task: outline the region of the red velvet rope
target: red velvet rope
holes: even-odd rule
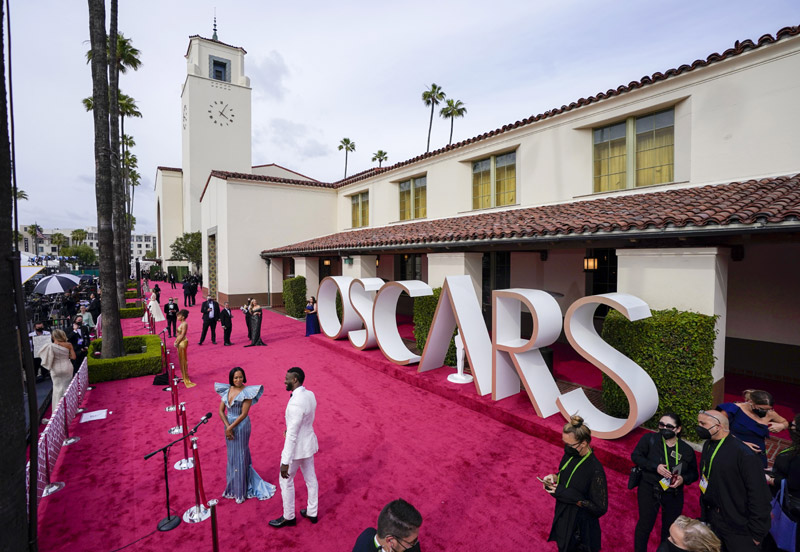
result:
[[[197,503],[204,506],[206,503],[206,499],[203,486],[202,475],[200,466],[200,462],[197,444],[197,438],[193,438],[193,447],[194,463],[196,495]]]

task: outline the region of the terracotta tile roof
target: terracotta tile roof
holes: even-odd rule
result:
[[[312,180],[288,179],[281,177],[224,171],[214,170],[210,172],[210,176],[225,179],[235,179],[257,181],[272,182],[305,186],[329,188],[335,188],[334,184]]]
[[[296,171],[287,168],[275,163],[271,163],[267,164],[255,165],[251,168],[276,167],[299,176],[304,180],[318,182],[317,180],[302,174]]]
[[[334,183],[337,188],[369,178],[377,174],[397,169],[504,133],[525,126],[610,98],[687,73],[699,68],[705,67],[774,43],[784,39],[800,35],[800,25],[781,28],[775,35],[765,34],[756,41],[750,40],[736,41],[732,47],[725,50],[721,53],[712,53],[705,59],[696,60],[690,64],[684,64],[666,71],[644,76],[638,80],[585,98],[581,98],[566,105],[511,123],[469,139],[415,157],[383,168],[373,168]]]
[[[166,171],[177,172],[181,172],[182,174],[182,168],[176,168],[163,166],[159,166],[158,165],[157,170]]]
[[[716,185],[623,195],[606,198],[527,208],[488,212],[479,214],[346,231],[261,252],[264,257],[340,250],[393,249],[482,241],[497,243],[506,240],[535,240],[541,238],[556,240],[572,237],[592,238],[607,237],[619,232],[638,234],[642,231],[678,228],[688,231],[705,230],[724,230],[734,224],[748,225],[796,222],[800,231],[800,174]]]

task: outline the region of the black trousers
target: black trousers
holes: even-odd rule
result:
[[[184,293],[184,307],[191,306],[191,295],[188,293]]]
[[[177,317],[173,317],[167,316],[166,318],[168,335],[171,337],[176,335],[176,325]]]
[[[174,282],[170,282],[171,286],[171,289],[176,289],[176,283]]]
[[[682,489],[675,491],[662,491],[658,483],[652,484],[642,481],[637,490],[639,519],[635,528],[634,541],[634,552],[646,552],[650,534],[653,530],[660,508],[662,512],[661,543],[669,537],[669,528],[681,513],[684,501],[684,494]]]
[[[216,343],[215,330],[216,332],[217,318],[205,320],[204,319],[202,331],[199,343],[202,344],[205,340],[208,329],[210,328],[211,336],[211,341]]]
[[[761,546],[754,543],[752,536],[733,532],[732,529],[740,531],[747,528],[732,528],[720,511],[716,508],[709,508],[707,516],[707,521],[711,528],[722,542],[722,552],[756,552],[761,550]]]
[[[190,302],[191,306],[194,306],[196,303],[196,293],[195,293],[190,296]]]
[[[224,327],[224,343],[229,344],[232,330],[232,324],[230,324],[226,327]]]

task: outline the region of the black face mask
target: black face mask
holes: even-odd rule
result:
[[[701,440],[706,440],[711,439],[712,435],[708,429],[702,426],[697,425],[696,432],[698,436]]]
[[[675,431],[664,428],[659,430],[660,435],[665,439],[671,439],[675,437],[676,435]]]
[[[420,543],[418,542],[412,546],[406,549],[406,552],[421,552]]]
[[[757,415],[759,418],[763,418],[767,415],[768,411],[766,410],[760,409],[753,406],[752,409],[753,413]]]
[[[565,444],[564,447],[565,453],[567,456],[574,457],[579,456],[580,454],[574,447]]]

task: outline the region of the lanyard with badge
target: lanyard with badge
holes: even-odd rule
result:
[[[584,461],[592,454],[592,450],[588,454],[581,459],[572,471],[564,488],[568,488],[573,475]],[[557,485],[560,481],[560,476],[562,472],[566,469],[571,462],[573,458],[571,456],[564,465],[559,471],[557,481]]]
[[[710,459],[707,466],[708,473],[706,473],[706,467],[703,468],[701,478],[699,484],[699,488],[704,495],[708,486],[709,480],[714,459],[722,444],[727,437],[721,439]]]
[[[660,487],[661,485],[662,490],[666,490],[670,487],[671,479],[670,477],[663,477],[659,482]],[[664,450],[665,463],[668,471],[670,470],[669,459],[667,452],[667,448],[666,443],[664,438],[662,436],[662,442]],[[677,450],[677,440],[676,442],[676,452]],[[676,465],[677,463],[677,457],[676,459]]]

